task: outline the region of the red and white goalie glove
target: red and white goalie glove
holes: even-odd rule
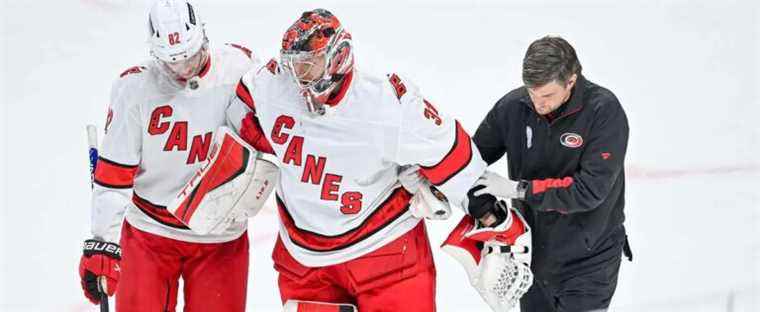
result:
[[[201,235],[222,233],[236,220],[252,217],[261,209],[279,179],[279,171],[276,165],[262,158],[262,154],[253,149],[242,139],[226,127],[220,127],[215,134],[207,161],[181,190],[167,209],[194,232]]]
[[[419,174],[419,166],[412,166],[402,167],[398,177],[399,181],[406,190],[413,194],[409,208],[413,216],[420,218],[424,218],[432,220],[445,220],[449,218],[451,214],[451,208],[447,198],[443,193],[434,186],[425,178]]]
[[[443,250],[463,265],[471,283],[488,305],[496,312],[506,312],[516,306],[520,298],[528,291],[533,281],[533,275],[530,270],[531,252],[531,233],[529,227],[520,213],[516,210],[507,207],[503,201],[497,201],[494,205],[506,215],[504,221],[493,227],[485,227],[479,226],[473,217],[466,214],[442,245]]]

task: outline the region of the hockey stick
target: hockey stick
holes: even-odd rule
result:
[[[98,156],[97,139],[97,129],[95,125],[89,124],[86,126],[87,132],[87,136],[89,151],[90,179],[91,177],[91,189],[94,188],[94,179]],[[102,276],[98,278],[98,290],[100,298],[100,312],[109,312],[109,305],[108,296],[106,290],[106,278]]]

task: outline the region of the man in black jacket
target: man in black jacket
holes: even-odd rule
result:
[[[521,311],[594,311],[607,309],[615,290],[622,251],[631,259],[624,227],[624,163],[629,131],[625,112],[612,92],[585,79],[573,47],[564,39],[557,37],[544,37],[532,43],[528,49],[523,62],[523,86],[510,92],[499,100],[482,122],[473,138],[484,160],[490,165],[503,156],[508,156],[508,179],[489,171],[477,183],[485,187],[470,195],[490,194],[511,199],[523,214],[533,231],[533,257],[531,267],[535,277],[533,285],[521,301]]]

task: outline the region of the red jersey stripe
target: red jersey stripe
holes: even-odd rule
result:
[[[568,176],[564,178],[558,179],[552,179],[552,178],[540,180],[532,180],[532,194],[537,194],[542,193],[552,188],[566,188],[571,186],[574,182],[573,178]]]
[[[95,182],[102,186],[112,188],[131,188],[133,185],[134,177],[137,171],[138,167],[137,165],[126,165],[117,163],[101,157],[99,157],[96,165],[95,176]]]
[[[430,167],[421,166],[420,173],[434,185],[440,185],[444,183],[463,169],[470,163],[472,156],[471,138],[456,120],[456,132],[454,144],[451,149],[438,164]]]
[[[245,103],[252,111],[255,111],[255,108],[254,101],[251,95],[249,90],[242,81],[242,79],[241,79],[238,84],[236,89],[236,93],[239,99]]]
[[[298,228],[281,199],[277,195],[276,199],[281,219],[291,241],[302,248],[314,251],[333,251],[349,247],[361,241],[382,229],[407,212],[409,203],[412,195],[401,186],[391,193],[385,201],[369,216],[357,227],[337,235],[325,235]]]
[[[182,223],[163,206],[156,205],[145,199],[133,192],[132,200],[135,205],[139,209],[149,217],[159,223],[173,228],[184,229],[190,229]]]

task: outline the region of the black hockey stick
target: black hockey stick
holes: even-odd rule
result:
[[[89,159],[91,183],[91,188],[94,188],[94,179],[98,156],[97,139],[97,128],[93,125],[89,124],[91,125],[87,125],[87,135],[89,150]],[[100,312],[109,312],[109,305],[108,296],[106,290],[104,289],[106,286],[104,277],[100,276],[97,280],[98,291],[100,299]]]

